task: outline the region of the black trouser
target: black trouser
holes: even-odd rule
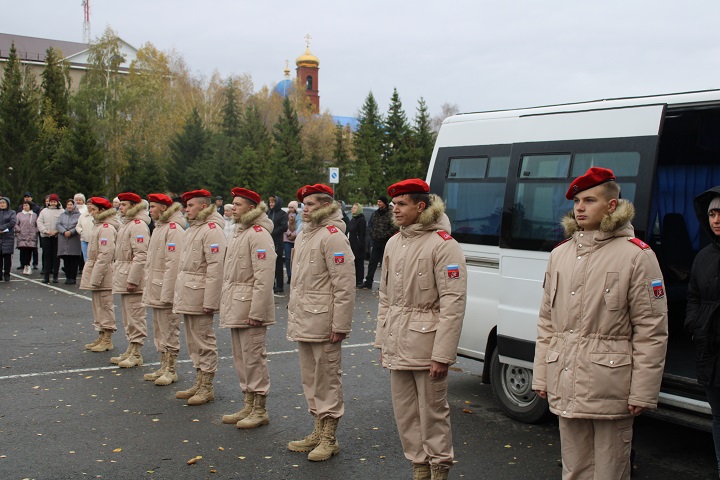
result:
[[[276,259],[275,274],[275,289],[280,290],[284,290],[283,272],[283,268],[284,260],[283,253],[282,249],[280,249]]]
[[[37,268],[39,255],[38,252],[38,248],[34,248],[33,250],[32,248],[32,264],[34,268]]]
[[[0,269],[3,273],[7,278],[10,274],[12,258],[12,254],[2,254],[0,257]]]
[[[37,251],[37,249],[30,248],[24,247],[22,247],[18,250],[20,250],[20,258],[21,266],[25,267],[26,266],[30,265],[32,259],[33,251]]]
[[[58,237],[41,237],[42,257],[43,266],[46,276],[52,274],[55,279],[58,276],[60,259],[57,255],[58,241]]]
[[[374,279],[375,272],[378,266],[381,266],[387,241],[386,239],[385,241],[373,242],[369,263],[368,268],[368,273],[365,282],[365,286],[372,286]]]
[[[65,274],[67,279],[72,280],[76,280],[77,276],[78,268],[82,256],[70,255],[64,255],[60,257],[64,260],[63,261]]]
[[[356,278],[356,285],[359,285],[363,284],[364,278],[364,268],[365,254],[364,249],[357,248],[353,250],[353,252],[355,258],[354,262],[355,266]]]

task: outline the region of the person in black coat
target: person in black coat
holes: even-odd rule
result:
[[[269,197],[268,203],[269,209],[267,213],[269,219],[273,221],[274,226],[271,235],[273,239],[277,256],[276,263],[275,282],[273,291],[276,293],[282,293],[284,289],[283,276],[283,267],[284,259],[283,254],[284,250],[283,243],[283,235],[288,227],[288,217],[286,212],[282,210],[283,202],[279,196],[274,195]]]
[[[356,287],[360,288],[363,286],[364,278],[365,245],[366,231],[366,221],[362,206],[358,203],[353,204],[351,212],[352,216],[347,225],[347,231],[352,252],[355,257]]]
[[[700,251],[693,262],[688,288],[685,327],[686,331],[692,338],[696,353],[697,382],[705,387],[707,399],[711,407],[712,415],[712,430],[717,460],[720,472],[720,186],[716,186],[696,197],[694,202],[695,212],[703,229],[709,233],[712,242]]]
[[[16,223],[16,212],[11,209],[10,200],[8,197],[0,197],[0,270],[2,273],[4,281],[8,282],[10,279],[10,271],[15,242],[15,232],[14,228]]]

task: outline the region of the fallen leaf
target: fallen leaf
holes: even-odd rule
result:
[[[472,410],[468,409],[463,409],[462,411],[467,414],[473,414],[474,412]]]
[[[192,465],[196,463],[197,463],[198,460],[202,458],[202,456],[197,456],[195,457],[190,459],[186,462],[188,465]]]
[[[117,453],[122,451],[122,448],[117,448],[112,451],[115,453]]]
[[[511,448],[513,447],[509,444],[508,444],[503,447],[505,448]]]
[[[218,450],[223,451],[225,450],[224,447],[219,447]]]

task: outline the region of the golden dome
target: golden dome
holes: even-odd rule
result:
[[[296,58],[296,65],[299,67],[307,66],[305,67],[319,67],[319,59],[311,53],[308,45],[304,54]]]

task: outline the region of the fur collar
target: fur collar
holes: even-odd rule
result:
[[[445,204],[441,197],[435,194],[430,194],[430,206],[423,211],[418,218],[416,224],[418,224],[425,229],[436,225],[440,221],[441,217],[445,212]],[[397,229],[399,227],[396,222],[394,215],[391,215],[391,222]]]
[[[310,214],[310,221],[309,223],[313,226],[319,226],[332,215],[337,212],[341,209],[341,205],[338,201],[333,201],[332,203],[315,211]]]
[[[98,213],[96,219],[96,223],[105,223],[107,220],[117,216],[117,212],[114,208],[110,208]]]
[[[144,200],[140,200],[142,201],[129,208],[126,214],[123,218],[126,220],[135,218],[140,212],[147,211],[148,207],[148,203]]]
[[[217,208],[216,205],[212,204],[205,209],[201,210],[195,220],[196,223],[201,223],[207,220],[212,214],[217,212]]]
[[[170,207],[160,214],[158,219],[158,223],[169,223],[171,217],[183,207],[179,202],[174,202]]]
[[[246,213],[240,217],[239,223],[245,226],[249,226],[253,224],[262,214],[266,213],[268,209],[266,204],[262,200],[257,206]]]
[[[634,206],[627,199],[619,199],[617,207],[612,214],[606,214],[602,219],[599,231],[609,233],[617,230],[633,220],[635,213]],[[561,222],[567,237],[571,236],[576,232],[581,230],[581,229],[574,217],[574,213],[571,209],[564,217]]]

